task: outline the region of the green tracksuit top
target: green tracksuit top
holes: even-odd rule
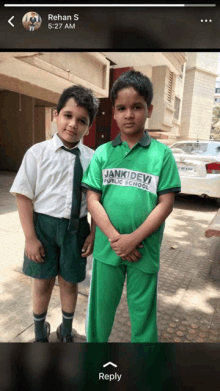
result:
[[[158,196],[167,193],[181,191],[181,183],[176,163],[170,148],[154,139],[151,139],[147,131],[144,136],[131,150],[126,142],[122,142],[120,134],[112,141],[98,147],[82,179],[82,186],[92,190],[101,194],[101,202],[111,222],[118,231],[122,234],[129,234],[136,230],[146,219],[158,203]],[[143,241],[144,248],[139,249],[142,255],[142,259],[132,265],[140,270],[149,273],[156,273],[159,269],[159,264],[160,248],[165,224],[163,223],[157,230]],[[118,265],[122,263],[129,264],[130,263],[119,258],[111,248],[110,243],[104,233],[97,227],[96,232],[93,255],[98,261],[113,265]]]

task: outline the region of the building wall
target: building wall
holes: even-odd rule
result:
[[[152,80],[154,88],[154,92],[153,105],[154,107],[153,114],[149,121],[149,129],[157,129],[163,131],[170,132],[172,128],[172,124],[174,109],[175,88],[176,82],[176,75],[172,73],[173,80],[172,81],[172,85],[170,84],[169,79],[171,73],[170,69],[166,66],[162,66],[160,67],[153,67],[152,76]],[[169,89],[171,85],[171,90]]]
[[[23,156],[27,149],[35,143],[48,139],[56,132],[56,126],[53,124],[51,116],[51,107],[55,107],[63,90],[75,84],[79,84],[92,89],[95,95],[100,98],[108,96],[109,88],[109,69],[110,63],[102,53],[37,53],[8,52],[0,54],[0,101],[1,105],[0,132],[0,169],[15,171],[19,168]],[[94,134],[92,131],[86,140],[93,144]]]
[[[175,98],[179,100],[179,110],[177,114],[174,112],[173,118],[172,129],[171,133],[172,133],[169,138],[169,144],[171,144],[176,141],[179,137],[180,136],[181,118],[182,111],[183,95],[184,86],[185,74],[185,67],[184,65],[183,70],[182,77],[177,77],[176,79]],[[175,107],[175,102],[174,104],[174,109]]]
[[[61,53],[52,52],[48,53],[46,52],[36,56],[19,58],[24,62],[32,65],[40,70],[44,70],[55,75],[60,75],[63,79],[67,79],[73,82],[82,82],[89,87],[94,86],[92,87],[102,94],[108,93],[108,62],[102,54],[98,53],[85,53],[81,52],[77,53],[65,52]]]
[[[191,109],[191,118],[189,131],[188,135],[190,139],[197,138],[205,140],[209,139],[210,135],[211,127],[212,116],[213,106],[213,98],[215,86],[215,76],[211,75],[212,74],[202,72],[198,70],[193,71],[194,73],[194,82],[193,97]]]
[[[206,70],[206,71],[215,73],[217,72],[218,60],[219,53],[217,52],[197,52],[196,61],[196,66]]]
[[[180,135],[180,140],[189,139],[197,139],[197,137],[201,140],[207,140],[210,136],[212,116],[213,104],[215,89],[216,74],[218,57],[218,53],[189,53],[188,62],[187,61],[183,100]]]
[[[191,120],[192,104],[193,99],[194,79],[195,76],[193,72],[187,72],[186,70],[185,78],[182,108],[181,123],[180,136],[180,140],[189,138],[189,132]]]
[[[107,97],[109,84],[109,62],[101,53],[36,53],[32,55],[20,52],[22,53],[11,53],[1,54],[0,69],[0,88],[16,92],[52,103],[56,105],[60,95],[64,89],[69,87],[74,84],[81,84],[86,87],[92,89],[98,97]]]

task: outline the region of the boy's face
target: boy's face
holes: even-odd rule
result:
[[[144,97],[139,94],[133,87],[129,87],[118,91],[114,106],[114,117],[121,132],[121,135],[126,137],[138,135],[142,136],[145,126],[146,119],[150,117],[152,113],[153,107],[152,105],[148,108]]]
[[[89,120],[90,122],[89,114],[86,108],[77,105],[77,104],[73,98],[70,98],[66,103],[59,113],[55,109],[55,115],[54,120],[57,124],[57,129],[59,137],[63,141],[64,145],[70,148],[74,147],[80,140],[83,136],[89,134]]]

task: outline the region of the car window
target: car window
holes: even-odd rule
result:
[[[209,154],[216,156],[219,156],[220,154],[220,143],[219,145],[217,144],[218,145],[214,144],[210,144],[209,147]]]
[[[174,153],[183,153],[195,155],[201,155],[205,156],[206,155],[219,156],[220,154],[220,144],[212,143],[199,143],[196,142],[192,143],[188,142],[186,143],[177,143],[171,146],[171,151],[172,149]]]
[[[181,150],[185,153],[190,154],[205,154],[207,151],[208,147],[208,143],[175,143],[171,148],[172,150],[175,149],[175,152],[178,148],[179,151],[178,151],[174,153],[182,153]]]

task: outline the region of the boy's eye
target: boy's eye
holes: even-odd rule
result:
[[[141,109],[141,106],[137,105],[133,107],[135,108],[133,109],[137,110]]]
[[[86,124],[86,121],[82,119],[79,121],[84,124]]]
[[[120,107],[119,106],[118,111],[123,111],[124,109],[124,107]]]
[[[71,118],[71,115],[69,114],[65,114],[65,117],[70,118]]]

